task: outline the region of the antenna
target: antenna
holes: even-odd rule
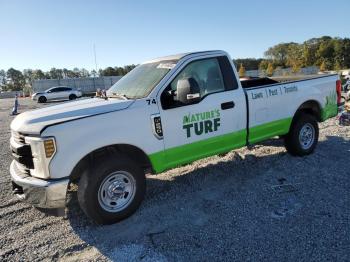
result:
[[[95,61],[95,67],[96,75],[98,73],[97,68],[97,64],[96,51],[95,44],[93,44],[94,59]]]

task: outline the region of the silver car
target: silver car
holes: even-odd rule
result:
[[[37,101],[40,103],[44,103],[48,101],[57,100],[73,100],[82,96],[82,92],[69,87],[63,86],[59,86],[57,87],[53,87],[43,92],[39,92],[35,93],[32,95],[32,99]]]

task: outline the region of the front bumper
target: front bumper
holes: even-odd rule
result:
[[[13,185],[14,192],[20,199],[25,201],[37,207],[46,208],[64,208],[66,204],[66,198],[69,181],[69,179],[51,180],[44,180],[32,177],[21,172],[19,164],[15,160],[11,162],[10,170],[11,178]]]

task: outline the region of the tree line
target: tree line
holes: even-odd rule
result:
[[[29,90],[35,80],[46,79],[56,79],[79,78],[88,77],[111,76],[123,76],[137,66],[132,64],[133,65],[127,65],[123,67],[108,67],[104,69],[100,69],[97,73],[95,69],[90,71],[83,68],[75,68],[71,70],[65,68],[61,69],[53,68],[46,72],[39,69],[34,70],[30,69],[25,69],[22,71],[11,68],[6,71],[4,70],[0,70],[0,91],[14,91]]]
[[[350,38],[333,38],[329,36],[324,36],[317,38],[312,38],[302,43],[288,42],[290,43],[280,43],[272,47],[268,48],[264,54],[264,58],[246,58],[234,59],[234,62],[239,71],[240,76],[244,76],[246,70],[261,70],[269,76],[273,74],[274,70],[281,68],[292,68],[292,73],[298,73],[302,67],[313,66],[318,66],[321,71],[332,70],[337,70],[350,68]],[[0,69],[0,90],[10,90],[17,91],[30,88],[35,80],[44,79],[58,79],[105,76],[123,76],[134,68],[136,65],[127,65],[123,67],[108,67],[98,71],[75,68],[71,70],[65,68],[61,69],[54,68],[45,72],[39,69],[36,70],[28,69],[21,71],[11,68],[6,71]]]
[[[337,37],[333,38],[329,36],[324,36],[319,38],[312,38],[302,43],[288,42],[290,43],[281,43],[269,48],[264,54],[264,58],[258,59],[253,58],[243,59],[239,59],[233,60],[242,73],[246,70],[261,70],[266,72],[270,76],[276,68],[291,68],[293,73],[298,73],[302,67],[315,66],[319,67],[321,71],[333,70],[337,71],[346,68],[350,68],[350,38],[339,38]]]

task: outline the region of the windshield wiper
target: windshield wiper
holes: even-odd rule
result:
[[[130,99],[124,94],[111,93],[113,94],[111,95],[109,95],[108,98],[120,98],[126,100]]]

